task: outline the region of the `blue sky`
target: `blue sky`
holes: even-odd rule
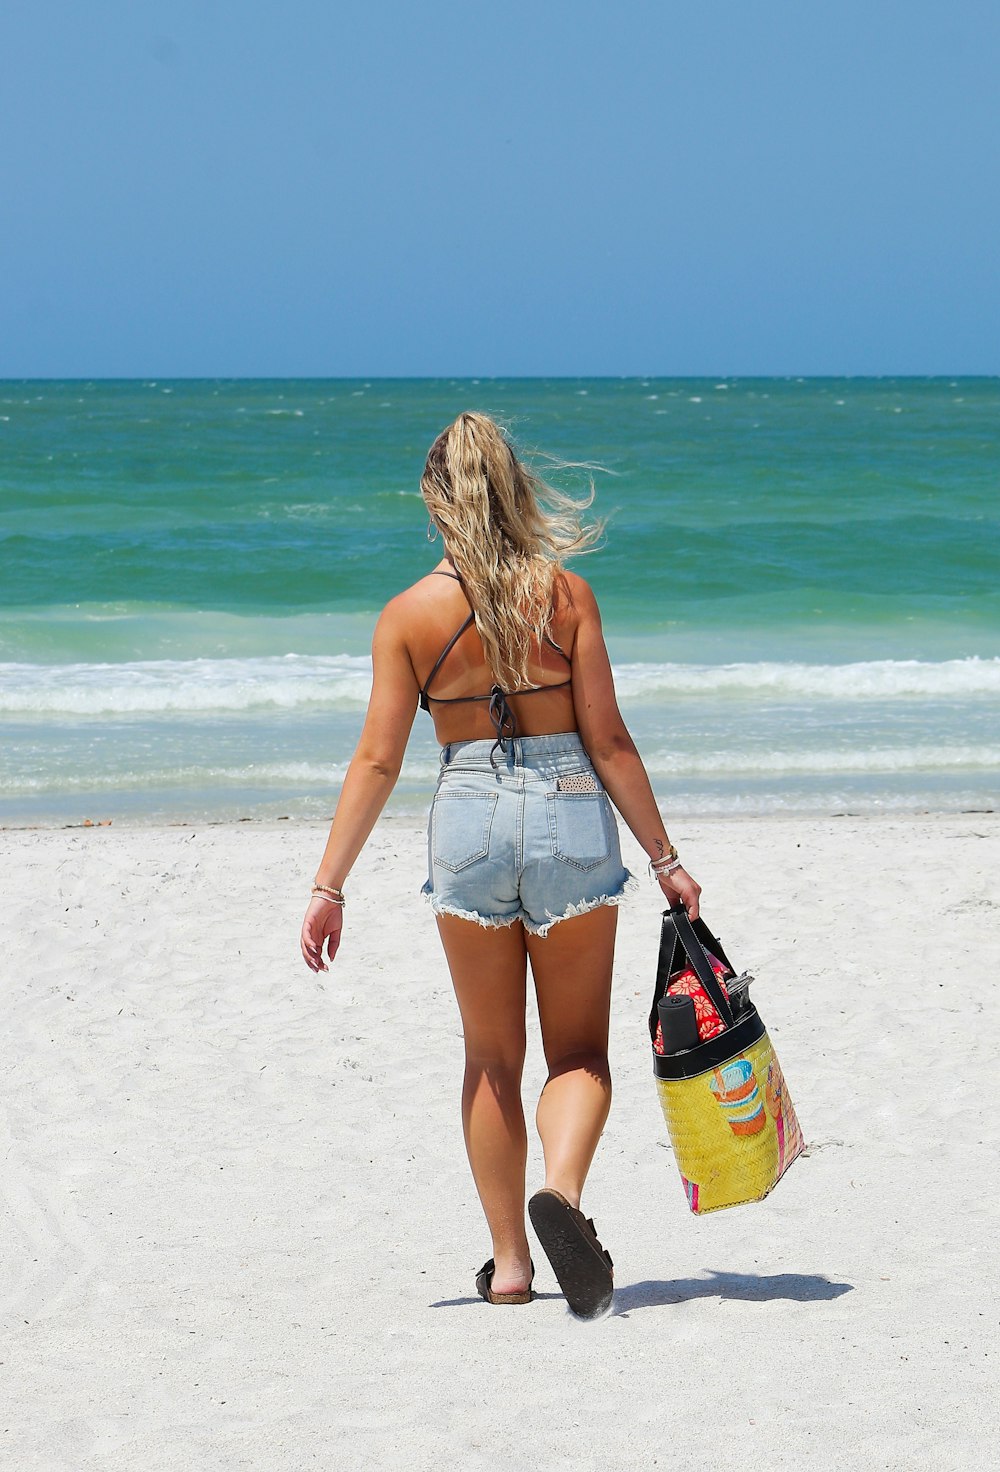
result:
[[[35,1],[6,9],[0,24],[0,201],[0,376],[981,373],[1000,372],[1000,123],[1000,7],[992,0],[698,1],[505,0],[505,4],[335,0]]]

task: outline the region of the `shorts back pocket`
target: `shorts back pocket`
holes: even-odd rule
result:
[[[611,853],[607,799],[603,793],[584,793],[556,792],[546,794],[550,838],[553,856],[584,871],[595,868],[607,861]]]
[[[438,792],[434,799],[431,814],[431,851],[433,863],[453,872],[458,872],[488,856],[491,828],[498,797],[497,793],[456,792]]]

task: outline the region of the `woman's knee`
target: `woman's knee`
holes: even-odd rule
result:
[[[552,1056],[547,1055],[548,1073],[549,1081],[574,1072],[580,1072],[590,1075],[610,1088],[610,1070],[607,1047],[591,1045],[565,1049]]]
[[[488,1100],[490,1110],[498,1110],[502,1117],[522,1129],[524,1121],[522,1095],[522,1060],[479,1055],[467,1055],[463,1087],[463,1109],[477,1107]]]
[[[502,1047],[470,1045],[467,1041],[465,1051],[466,1072],[480,1072],[500,1082],[510,1082],[519,1087],[523,1071],[525,1056],[525,1044]]]

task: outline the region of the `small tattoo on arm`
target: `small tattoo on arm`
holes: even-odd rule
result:
[[[658,852],[658,856],[662,857],[664,853],[664,846],[662,840],[656,840],[656,845]]]

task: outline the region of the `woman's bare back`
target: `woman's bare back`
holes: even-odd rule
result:
[[[397,602],[406,618],[406,647],[420,690],[427,689],[436,736],[441,745],[464,740],[493,739],[497,730],[490,717],[489,700],[495,681],[485,659],[482,642],[473,622],[460,634],[435,672],[437,661],[471,614],[469,602],[449,563],[444,560],[437,569],[402,594]],[[557,579],[551,638],[557,649],[544,642],[535,646],[528,668],[531,693],[507,694],[507,703],[515,718],[518,735],[543,735],[577,730],[570,676],[575,623],[569,576],[564,574]]]

